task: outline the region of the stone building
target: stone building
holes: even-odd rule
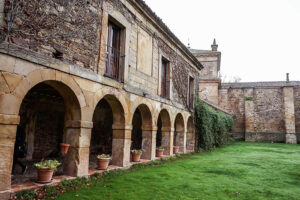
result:
[[[68,155],[64,158],[62,174],[73,176],[87,176],[98,153],[112,154],[112,164],[118,166],[128,166],[130,162],[130,149],[143,149],[142,159],[154,160],[156,146],[163,146],[165,155],[173,155],[173,145],[179,146],[182,153],[194,151],[195,139],[192,111],[194,95],[198,90],[199,79],[203,66],[156,15],[142,0],[92,0],[83,5],[79,4],[70,5],[68,1],[51,1],[47,4],[40,4],[48,1],[27,1],[19,0],[22,4],[17,4],[24,13],[17,13],[13,22],[9,17],[10,9],[9,1],[0,1],[2,28],[1,32],[0,59],[0,199],[7,198],[12,182],[17,175],[11,176],[14,172],[13,167],[14,153],[19,144],[25,144],[28,151],[25,159],[31,164],[44,158],[58,158],[60,142],[71,144]],[[8,32],[7,24],[12,25]]]
[[[214,39],[213,43],[211,46],[212,50],[206,50],[190,49],[190,50],[199,61],[200,61],[204,68],[202,69],[200,73],[199,84],[199,94],[202,99],[206,101],[210,102],[215,105],[218,105],[218,88],[220,87],[221,83],[220,73],[221,57],[221,52],[218,51],[218,46],[215,39]]]
[[[202,50],[190,49],[196,58],[203,64],[204,68],[200,73],[199,88],[199,94],[200,98],[211,103],[219,108],[224,110],[230,113],[236,117],[236,121],[234,130],[232,134],[235,139],[244,141],[261,142],[280,142],[295,143],[300,142],[300,81],[289,81],[289,77],[286,82],[252,82],[222,83],[219,76],[221,57],[221,53],[217,51],[218,46],[215,40],[212,45],[212,50]]]

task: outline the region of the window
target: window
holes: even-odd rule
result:
[[[194,79],[193,77],[189,77],[189,82],[188,97],[188,103],[190,108],[193,108],[194,104]]]
[[[169,61],[167,61],[167,60],[163,58],[162,60],[161,77],[161,96],[166,98],[170,98],[170,72]]]
[[[124,78],[124,67],[125,55],[121,53],[122,51],[121,46],[122,48],[122,34],[123,30],[112,22],[109,22],[108,25],[107,33],[106,58],[106,65],[105,76],[107,76],[116,80],[120,82],[123,82]]]

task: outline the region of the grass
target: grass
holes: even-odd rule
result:
[[[260,143],[234,143],[234,144],[221,148],[215,150],[209,153],[194,155],[186,159],[153,167],[150,167],[124,174],[120,176],[115,176],[93,187],[81,189],[61,195],[58,199],[64,200],[107,199],[120,199],[124,200],[128,199],[132,200],[151,199],[202,199],[206,200],[213,199],[221,200],[230,199],[250,199],[257,200],[270,199],[274,200],[279,199],[300,200],[300,146],[296,145]]]

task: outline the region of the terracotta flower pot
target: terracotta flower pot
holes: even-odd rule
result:
[[[173,154],[178,154],[179,152],[179,146],[174,146],[173,149]]]
[[[98,163],[97,161],[98,167],[97,169],[104,170],[106,170],[108,167],[110,160],[110,158],[98,158]]]
[[[41,183],[48,183],[52,181],[53,173],[54,173],[54,169],[50,169],[46,167],[42,167],[44,168],[38,168],[37,170],[38,182]]]
[[[140,158],[142,154],[134,153],[132,153],[132,161],[135,162],[139,162],[140,160]]]
[[[70,144],[61,143],[60,145],[61,149],[61,153],[64,155],[67,154],[68,150],[69,150]]]
[[[163,155],[164,150],[162,149],[156,149],[156,156],[158,157],[162,157]]]

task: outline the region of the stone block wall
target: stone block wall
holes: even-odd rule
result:
[[[49,139],[48,148],[53,148],[54,140],[58,143],[60,139],[53,135],[49,138],[53,130],[43,131],[45,125],[49,126],[63,120],[63,141],[71,145],[63,167],[66,175],[73,176],[84,176],[88,175],[90,149],[93,139],[92,132],[98,132],[99,128],[100,117],[93,120],[94,113],[102,114],[96,107],[99,101],[105,99],[111,108],[113,121],[111,126],[112,137],[100,137],[111,141],[112,164],[120,166],[128,166],[130,162],[130,151],[133,127],[133,113],[141,106],[142,121],[147,119],[149,123],[143,125],[142,130],[143,134],[142,147],[148,159],[155,159],[156,137],[158,116],[162,113],[161,145],[165,147],[166,155],[173,155],[173,141],[175,116],[182,115],[181,145],[181,151],[186,153],[186,147],[193,151],[195,134],[191,112],[186,106],[189,76],[195,78],[195,90],[198,90],[198,79],[202,65],[197,60],[156,15],[146,6],[142,0],[133,1],[119,0],[100,1],[100,8],[94,8],[95,2],[89,1],[87,13],[87,20],[97,12],[100,24],[96,24],[89,29],[94,35],[93,40],[85,41],[84,34],[71,39],[65,38],[38,43],[31,38],[23,38],[16,35],[11,35],[12,39],[0,44],[0,166],[0,179],[6,181],[0,182],[0,199],[5,199],[10,191],[12,162],[17,129],[23,117],[20,113],[20,108],[23,101],[28,92],[37,85],[44,84],[48,85],[60,94],[64,102],[64,108],[56,110],[64,112],[64,116],[54,119],[56,112],[39,119],[35,130],[29,133],[44,140],[37,140],[32,150],[45,151],[39,145]],[[124,82],[104,76],[106,56],[106,44],[107,24],[109,20],[114,20],[124,27],[125,34],[124,49],[125,59]],[[171,70],[170,75],[171,81],[176,75],[180,78],[177,82],[177,87],[171,83],[171,98],[167,99],[160,96],[160,74],[161,60],[163,56],[170,61]],[[52,11],[66,9],[62,6],[57,5]],[[186,137],[188,120],[190,124],[188,141]],[[66,31],[66,24],[60,24],[59,29]],[[145,50],[138,47],[144,46],[152,48]],[[149,111],[145,119],[143,112]],[[52,33],[45,31],[46,35]]]
[[[236,116],[236,123],[233,134],[235,135],[236,139],[242,139],[244,136],[244,140],[248,141],[269,142],[283,142],[294,143],[296,140],[294,136],[299,130],[299,111],[300,107],[299,100],[299,82],[293,82],[289,83],[281,82],[267,82],[263,83],[229,83],[223,84],[219,92],[219,106],[230,112]]]
[[[75,1],[75,5],[71,6],[69,1],[42,1],[34,0],[30,1],[18,0],[13,2],[17,5],[18,10],[25,10],[22,12],[10,11],[10,1],[0,1],[0,8],[4,7],[4,21],[7,21],[8,14],[12,12],[17,16],[16,20],[11,22],[14,24],[14,28],[9,35],[0,28],[1,36],[7,36],[7,40],[12,43],[50,57],[56,57],[61,59],[88,69],[97,72],[97,64],[99,57],[99,53],[100,33],[102,28],[100,23],[102,18],[101,5],[102,0],[93,0],[85,5]]]

